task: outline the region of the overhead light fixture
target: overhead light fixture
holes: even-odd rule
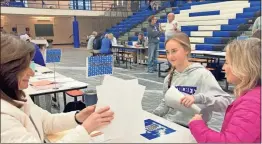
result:
[[[49,21],[53,19],[55,17],[33,17],[36,18],[38,20],[45,21]]]

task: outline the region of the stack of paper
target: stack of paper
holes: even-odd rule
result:
[[[145,127],[144,122],[145,118],[141,103],[143,95],[145,90],[145,86],[139,85],[137,79],[131,80],[123,80],[112,76],[106,75],[104,78],[103,84],[101,86],[97,86],[97,91],[98,101],[96,106],[96,110],[100,108],[105,106],[109,106],[114,113],[114,119],[111,124],[99,130],[104,133],[104,139],[105,141],[118,138],[123,137],[127,135],[138,135],[145,132]]]
[[[196,104],[192,104],[192,106],[188,108],[186,107],[182,104],[180,104],[181,98],[185,97],[184,96],[184,94],[182,93],[177,89],[173,86],[172,85],[166,93],[165,96],[165,103],[168,104],[166,105],[175,109],[191,115],[199,114],[201,110]]]

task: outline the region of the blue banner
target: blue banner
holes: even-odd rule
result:
[[[163,136],[161,135],[166,135],[174,132],[177,130],[174,130],[157,122],[151,119],[147,119],[146,121],[145,119],[145,123],[146,133],[142,134],[141,135],[149,140],[150,140]]]
[[[47,49],[46,52],[46,63],[51,63],[60,62],[61,61],[61,57],[62,53],[61,49]]]
[[[107,74],[113,74],[113,55],[109,55],[105,56],[95,56],[87,57],[86,66],[87,64],[87,77],[99,76]]]
[[[74,16],[73,27],[73,38],[74,42],[73,40],[74,44],[74,48],[80,48],[79,32],[79,26],[78,22],[76,18],[76,16]]]

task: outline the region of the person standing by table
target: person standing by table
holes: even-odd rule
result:
[[[93,41],[93,49],[94,55],[101,53],[100,52],[101,47],[103,38],[104,38],[102,33],[98,33],[94,40]]]
[[[1,143],[44,143],[47,135],[69,130],[71,131],[58,141],[58,143],[86,143],[90,141],[90,134],[97,129],[107,125],[113,120],[113,113],[108,106],[100,109],[95,112],[95,106],[91,106],[86,108],[81,111],[56,114],[52,114],[34,104],[30,97],[24,90],[27,89],[30,77],[34,76],[34,71],[29,67],[31,59],[33,58],[35,51],[34,44],[26,42],[12,35],[1,34],[1,57],[0,65],[1,69],[0,74],[1,115]]]
[[[175,14],[173,13],[169,13],[167,16],[167,20],[168,22],[166,23],[165,32],[165,41],[172,37],[175,33],[179,31],[178,27],[178,23],[175,19]],[[162,30],[162,27],[160,27],[163,32],[165,30]]]
[[[178,23],[175,19],[175,14],[173,13],[169,13],[167,16],[168,20],[167,18],[166,28],[165,26],[165,41],[166,41],[173,36],[174,36],[175,33],[179,31],[178,28]],[[169,68],[166,70],[164,71],[168,72],[171,68],[171,64],[169,62],[168,64]],[[161,28],[163,27],[160,27],[163,32],[164,30]]]
[[[165,46],[168,61],[172,64],[172,69],[164,81],[163,90],[164,95],[171,86],[175,87],[186,96],[181,99],[181,104],[186,107],[190,107],[194,103],[198,105],[201,109],[202,113],[205,118],[205,122],[208,122],[208,126],[216,131],[220,130],[226,107],[232,102],[232,97],[228,94],[222,90],[212,73],[199,63],[191,63],[187,60],[191,52],[190,42],[189,38],[186,34],[181,32],[177,32],[173,37],[166,41]],[[188,127],[188,123],[192,116],[193,115],[188,115],[167,105],[164,99],[163,99],[157,108],[153,112],[154,114],[162,117],[170,121],[174,122],[183,126]],[[214,108],[219,112],[212,112]],[[176,96],[174,94],[174,99]]]
[[[149,25],[147,29],[148,35],[148,68],[147,72],[150,73],[154,73],[152,72],[157,71],[157,60],[158,56],[159,42],[159,38],[162,34],[162,32],[160,31],[158,26],[156,25],[157,19],[154,15],[153,15],[148,18]]]
[[[33,43],[35,48],[35,52],[34,56],[32,60],[35,61],[33,62],[42,66],[46,66],[44,59],[39,47],[37,47],[39,46]],[[31,42],[31,38],[26,34],[23,35],[22,36],[21,34],[20,39],[24,41]]]
[[[113,45],[117,45],[117,40],[114,36],[113,33],[108,34],[110,35],[111,39],[112,46]]]
[[[101,47],[100,51],[100,55],[101,54],[107,55],[112,54],[111,48],[112,50],[112,44],[111,39],[112,41],[113,37],[111,34],[105,34],[107,35],[103,38]]]
[[[250,38],[245,40],[238,40],[232,42],[226,46],[226,61],[223,67],[225,71],[227,81],[235,85],[234,94],[236,97],[235,101],[230,105],[227,108],[221,131],[217,132],[212,130],[208,128],[203,120],[201,115],[196,115],[190,120],[189,125],[190,130],[192,134],[195,138],[198,143],[261,143],[261,45],[261,41],[256,38]]]
[[[88,55],[92,55],[90,54],[93,53],[93,42],[96,36],[97,36],[97,32],[95,31],[93,31],[91,35],[89,37],[88,44],[87,45]]]

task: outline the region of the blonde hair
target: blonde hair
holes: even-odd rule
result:
[[[261,47],[260,43],[261,43],[260,39],[256,38],[250,38],[246,40],[236,40],[230,43],[226,46],[226,55],[229,60],[229,64],[231,68],[233,75],[237,77],[240,81],[240,83],[235,86],[234,93],[236,97],[238,97],[244,94],[244,93],[260,84],[261,78]]]

